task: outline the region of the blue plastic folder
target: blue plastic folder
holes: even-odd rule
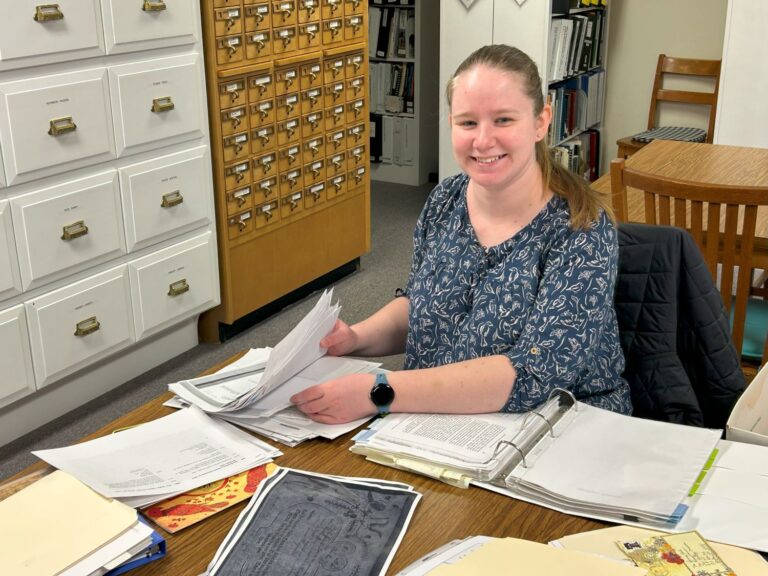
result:
[[[105,576],[115,576],[126,573],[135,568],[162,558],[166,556],[166,543],[165,539],[153,530],[151,536],[152,541],[144,550],[137,554],[127,561],[105,574]],[[146,522],[141,518],[139,520],[146,524]]]

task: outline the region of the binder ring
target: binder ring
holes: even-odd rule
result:
[[[572,392],[566,389],[558,388],[554,388],[550,393],[547,400],[551,400],[555,394],[559,395],[560,405],[562,406],[565,402],[567,398],[571,399],[569,401],[568,407],[574,406],[574,411],[578,411],[578,403],[575,397]]]
[[[504,444],[511,446],[520,456],[523,467],[528,468],[523,451],[515,444],[511,441],[507,440],[502,440],[498,442],[498,443],[489,461],[497,456],[501,449],[501,445]]]
[[[553,427],[551,423],[544,415],[539,412],[528,412],[525,417],[523,423],[524,428],[530,416],[537,416],[541,417],[544,421],[549,430],[551,437],[556,437],[554,433]]]

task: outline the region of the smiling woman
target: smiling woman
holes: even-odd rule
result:
[[[405,289],[373,316],[350,327],[341,320],[321,344],[332,354],[381,355],[405,351],[405,369],[384,376],[353,375],[314,386],[292,398],[301,410],[319,422],[334,423],[386,411],[456,413],[529,410],[544,402],[554,388],[567,389],[584,402],[623,413],[631,412],[628,384],[620,377],[624,366],[613,303],[618,253],[617,237],[606,197],[590,189],[587,183],[551,161],[545,139],[552,112],[542,99],[541,81],[534,62],[520,50],[502,44],[480,48],[460,65],[447,87],[453,151],[463,172],[440,183],[429,196],[415,229],[412,267]]]

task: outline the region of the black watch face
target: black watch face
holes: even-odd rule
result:
[[[387,406],[391,404],[394,398],[394,391],[389,384],[379,383],[372,388],[370,395],[371,399],[376,406]]]

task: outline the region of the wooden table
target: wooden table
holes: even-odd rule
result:
[[[388,572],[391,576],[423,555],[453,539],[480,534],[499,537],[508,536],[522,538],[543,543],[570,534],[605,527],[606,524],[560,513],[538,506],[519,501],[476,487],[461,489],[424,477],[367,462],[363,457],[349,453],[351,433],[334,441],[311,440],[292,449],[272,442],[285,454],[274,461],[280,466],[339,475],[378,478],[408,483],[423,495]],[[242,502],[174,535],[159,531],[167,540],[167,557],[131,571],[132,576],[162,575],[183,576],[201,574],[246,503]],[[116,420],[83,440],[90,439],[111,433],[116,429],[149,421],[173,412],[161,404],[172,396],[169,392]],[[41,461],[16,476],[22,476],[47,465]],[[233,357],[227,362],[213,368],[210,373],[237,358]]]
[[[626,166],[641,171],[673,179],[713,185],[746,185],[763,189],[768,198],[768,149],[660,140],[654,140],[630,156],[626,161]],[[755,248],[753,263],[756,268],[768,269],[768,207],[758,207]],[[643,192],[629,187],[627,191],[628,221],[645,222]],[[611,192],[610,171],[591,184],[593,188],[607,193]]]

